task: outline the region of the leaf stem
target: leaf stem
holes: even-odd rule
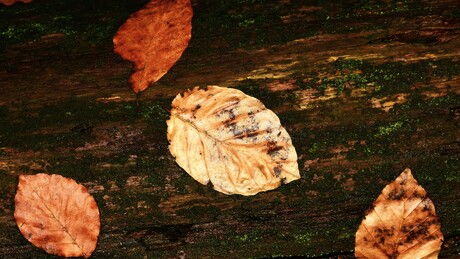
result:
[[[163,103],[159,102],[160,107],[166,112],[169,113],[171,113],[171,110],[165,107],[165,105]]]
[[[140,103],[141,93],[140,91],[136,93],[136,100],[135,98],[136,106],[136,112],[139,117],[141,112]]]

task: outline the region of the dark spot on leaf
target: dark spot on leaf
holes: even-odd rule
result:
[[[408,227],[404,225],[401,227],[401,231],[404,233],[406,233],[410,231],[410,227],[409,229]]]
[[[227,127],[233,132],[233,129],[234,131],[237,127],[237,124],[234,122],[232,122],[226,121],[224,126]]]
[[[241,134],[243,135],[238,134],[237,138],[241,139],[243,138],[247,138],[254,137],[258,135],[259,135],[258,129],[258,125],[255,125],[250,128],[244,130],[244,133],[242,130]]]
[[[399,200],[404,197],[405,193],[405,190],[403,189],[398,190],[394,189],[388,194],[388,195],[387,199],[390,200]]]
[[[233,111],[233,109],[229,111],[229,118],[232,120],[234,120],[236,116],[235,115]]]
[[[423,212],[430,211],[429,201],[425,200],[424,201],[424,206],[422,210]]]
[[[283,146],[278,146],[276,142],[272,141],[269,141],[267,147],[268,145],[267,152],[271,157],[273,157],[277,155],[279,150],[283,149]]]
[[[413,197],[418,198],[423,198],[424,196],[418,192],[416,191],[414,191],[412,195]]]
[[[274,172],[276,177],[279,177],[281,173],[282,169],[281,166],[278,166],[274,168]]]
[[[233,135],[240,139],[246,137],[243,135],[243,131],[239,129],[237,129],[236,127],[233,129],[232,130]]]
[[[253,137],[258,135],[258,132],[256,131],[251,131],[253,132],[249,131],[249,133],[247,130],[246,135],[246,137]]]
[[[228,124],[232,123],[235,119],[236,117],[233,111],[233,109],[229,109],[231,110],[224,110],[223,113],[226,113],[224,112],[228,113],[228,119],[223,123],[227,125]],[[221,117],[219,116],[221,115],[217,114],[218,117]]]

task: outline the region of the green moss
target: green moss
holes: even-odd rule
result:
[[[401,111],[420,110],[429,110],[435,108],[442,109],[451,108],[455,107],[460,106],[460,99],[456,93],[450,92],[444,96],[440,97],[428,98],[424,97],[415,91],[405,103],[395,105],[391,112],[396,113],[400,113]]]
[[[424,158],[416,161],[411,167],[414,176],[424,188],[428,189],[436,190],[436,195],[441,195],[440,198],[445,194],[449,194],[451,190],[446,190],[441,187],[447,182],[460,182],[460,177],[458,173],[460,169],[460,160],[457,156],[453,155],[442,155],[434,153],[425,153]]]
[[[0,31],[0,36],[2,39],[2,44],[10,44],[19,42],[23,41],[27,41],[36,39],[44,33],[47,29],[43,24],[39,23],[28,23],[30,24],[20,25],[15,26],[13,25],[9,26]]]
[[[273,19],[279,20],[277,1],[271,0],[265,1],[235,1],[231,2],[225,1],[203,1],[199,2],[195,12],[194,23],[195,24],[201,25],[197,27],[198,34],[202,31],[217,32],[224,30],[240,28],[246,28],[259,25],[269,21],[273,22]],[[258,8],[256,7],[263,3],[264,8]],[[254,8],[257,8],[258,12],[250,11]]]
[[[255,231],[241,235],[236,235],[234,238],[236,242],[240,242],[244,243],[251,242],[256,242],[263,239],[263,238],[261,235],[260,237],[261,233],[260,231]]]
[[[324,6],[323,15],[327,15],[328,19],[343,19],[367,17],[370,15],[375,16],[383,16],[399,14],[400,15],[404,15],[401,13],[409,12],[413,13],[419,11],[423,11],[425,7],[421,1],[389,1],[385,2],[381,1],[337,1],[325,1],[321,0],[321,5]]]
[[[427,101],[430,106],[436,107],[440,107],[442,108],[447,107],[451,107],[460,105],[460,99],[458,95],[454,93],[448,93],[447,95],[440,97],[429,99]]]
[[[293,235],[295,242],[300,243],[310,243],[311,239],[311,238],[315,236],[315,234],[311,233],[303,233],[301,234],[297,234]],[[317,233],[316,234],[317,236]]]
[[[167,120],[165,119],[169,118],[169,114],[161,105],[161,103],[157,101],[158,102],[148,103],[143,103],[141,104],[140,113],[141,117],[150,121]]]
[[[320,158],[331,158],[330,150],[339,146],[349,146],[349,142],[353,142],[364,139],[371,139],[373,135],[374,127],[366,124],[349,124],[351,125],[335,126],[324,128],[304,128],[299,131],[290,132],[294,145],[297,143],[302,143],[299,147],[295,146],[300,154],[308,154],[309,159]]]
[[[347,70],[351,71],[356,70],[360,70],[364,67],[368,66],[369,64],[369,62],[365,60],[353,59],[349,59],[339,58],[332,64],[335,70]]]
[[[117,29],[130,14],[141,8],[146,1],[115,2],[82,0],[84,1],[70,0],[64,2],[56,0],[50,0],[43,3],[33,3],[26,5],[14,5],[7,8],[3,8],[1,14],[4,21],[0,26],[0,49],[8,46],[12,44],[23,43],[39,39],[39,38],[48,34],[63,33],[70,42],[74,41],[77,36],[87,42],[93,43],[110,42]],[[22,23],[17,23],[17,18],[22,16],[28,18]],[[39,15],[44,13],[48,15]],[[12,21],[16,21],[15,25]]]
[[[446,182],[453,182],[460,183],[460,173],[459,175],[460,169],[460,158],[457,156],[454,156],[450,157],[446,157],[445,159],[441,160],[443,164],[444,168],[442,171],[442,174]]]
[[[314,77],[307,81],[301,79],[297,79],[297,83],[301,89],[307,89],[311,88],[319,90],[320,95],[324,95],[326,88],[331,87],[337,89],[338,96],[348,87],[369,88],[375,91],[375,96],[385,96],[395,93],[409,90],[412,85],[423,82],[429,82],[432,77],[436,77],[449,79],[456,75],[460,74],[460,61],[453,59],[443,59],[432,61],[423,60],[411,63],[395,62],[387,62],[379,64],[374,64],[364,60],[346,59],[340,58],[333,63],[329,73],[334,76],[324,77],[320,79]]]
[[[373,136],[378,137],[382,137],[389,136],[389,135],[397,133],[403,126],[404,125],[403,122],[399,121],[395,122],[393,122],[388,124],[384,126],[380,126],[378,129],[378,132]]]
[[[342,233],[337,236],[337,239],[340,240],[345,240],[354,239],[355,237],[356,229],[346,231],[345,229],[342,229]]]

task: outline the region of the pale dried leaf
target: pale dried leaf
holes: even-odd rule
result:
[[[8,6],[12,5],[17,2],[29,3],[33,0],[0,0],[0,3],[5,5]]]
[[[100,228],[100,222],[99,211],[96,203],[92,196],[88,193],[85,187],[68,178],[63,177],[59,175],[38,174],[36,175],[20,175],[19,182],[15,198],[15,208],[14,215],[17,224],[22,234],[29,242],[51,254],[67,257],[90,257],[96,246]]]
[[[144,90],[152,83],[160,79],[174,64],[180,57],[186,48],[191,37],[191,24],[193,13],[190,0],[161,1],[157,0],[152,0],[145,5],[143,9],[131,15],[127,21],[121,26],[113,39],[115,52],[121,55],[122,58],[131,61],[135,64],[135,70],[130,79],[133,90],[137,93]]]
[[[440,223],[435,211],[434,203],[427,197],[427,193],[417,182],[413,177],[410,170],[406,169],[395,181],[387,185],[374,203],[373,208],[364,218],[356,234],[356,238],[355,257],[361,258],[436,258],[440,250],[443,239],[443,235],[440,229]]]
[[[205,184],[211,182],[215,190],[227,194],[253,195],[259,192],[275,189],[282,183],[287,183],[300,178],[297,161],[297,155],[288,133],[281,125],[278,117],[258,100],[235,89],[213,86],[209,86],[207,90],[196,88],[181,95],[176,96],[172,103],[171,117],[168,121],[168,139],[170,143],[169,149],[179,165],[189,174],[200,183]]]

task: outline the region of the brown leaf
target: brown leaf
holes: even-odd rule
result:
[[[133,90],[137,93],[144,90],[152,83],[160,79],[174,64],[180,57],[186,48],[191,37],[191,22],[193,14],[190,0],[182,0],[166,1],[152,0],[145,5],[143,9],[131,15],[129,19],[121,26],[113,39],[114,45],[114,51],[120,55],[124,59],[131,61],[135,64],[135,70],[130,79]]]
[[[406,169],[395,181],[387,185],[374,203],[374,207],[364,218],[356,234],[356,239],[355,256],[358,258],[436,258],[440,250],[443,239],[443,235],[440,229],[440,223],[435,211],[434,203],[428,198],[426,192],[417,182],[413,177],[410,170]]]
[[[33,0],[0,0],[0,3],[4,4],[4,5],[8,6],[12,5],[17,2],[29,3]]]
[[[92,254],[96,246],[100,228],[99,210],[93,197],[89,194],[84,186],[77,184],[74,180],[57,175],[38,174],[36,175],[23,175],[19,176],[19,183],[15,199],[15,208],[14,215],[17,224],[22,234],[29,242],[51,254],[68,257],[76,257],[83,256],[87,258]]]
[[[203,184],[212,183],[215,190],[227,194],[253,195],[259,192],[275,189],[282,183],[287,183],[300,178],[297,161],[297,155],[288,133],[281,125],[278,117],[258,100],[238,90],[210,85],[206,90],[196,88],[181,95],[177,95],[172,104],[171,117],[168,121],[168,138],[170,142],[169,149],[179,165],[196,180]]]

